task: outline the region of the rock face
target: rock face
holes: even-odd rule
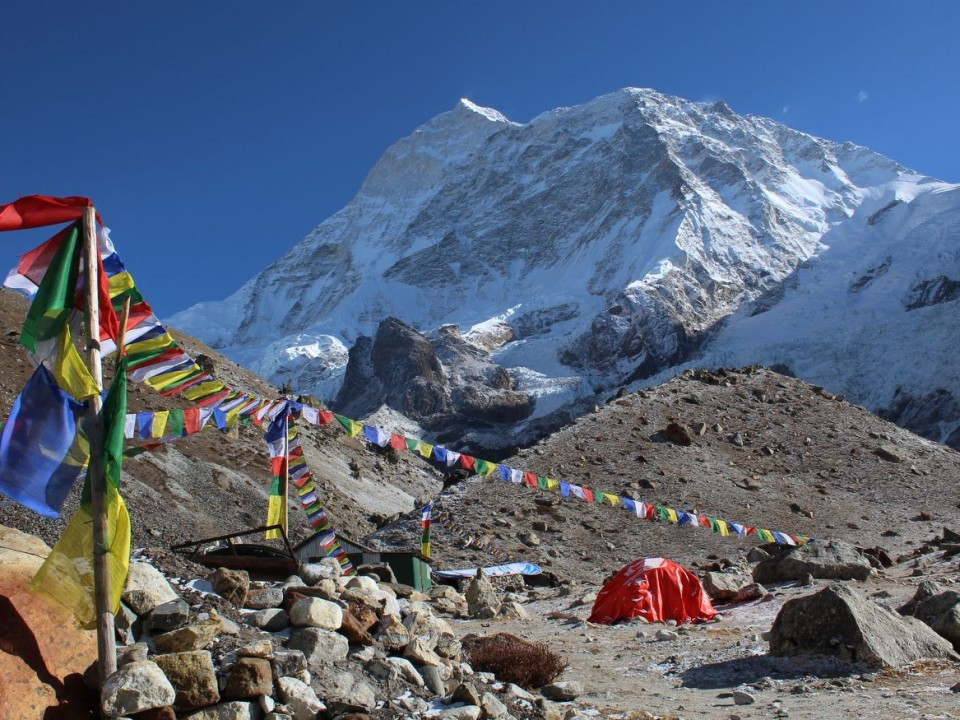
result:
[[[873,667],[900,667],[924,659],[960,659],[947,642],[922,623],[912,618],[905,618],[863,597],[846,585],[834,584],[815,594],[785,602],[771,629],[770,650],[773,655],[802,655],[813,654],[834,655],[851,662],[864,663]]]
[[[950,326],[958,296],[960,264],[951,241],[960,223],[960,189],[920,176],[865,148],[817,139],[766,118],[738,115],[722,102],[692,102],[648,89],[627,88],[578,106],[548,111],[522,125],[465,100],[387,149],[351,202],[227,300],[196,306],[171,318],[171,323],[273,378],[329,398],[338,388],[348,345],[355,344],[345,384],[363,393],[365,403],[381,398],[400,411],[440,418],[450,406],[464,408],[440,380],[428,348],[397,343],[415,362],[396,375],[401,384],[363,387],[358,378],[384,379],[372,353],[379,322],[391,315],[428,334],[448,323],[463,323],[465,340],[498,359],[519,382],[518,393],[539,395],[534,414],[540,417],[591,398],[597,385],[610,388],[684,362],[696,351],[701,366],[787,363],[795,375],[833,390],[873,409],[890,408],[907,422],[938,392],[944,413],[959,411],[960,373],[949,339],[936,329]],[[483,390],[476,428],[501,414],[484,406],[491,394]],[[900,351],[881,339],[894,337],[921,352]],[[792,326],[788,339],[776,330]]]
[[[97,657],[96,632],[78,629],[72,621],[65,623],[62,613],[40,601],[28,591],[28,585],[50,551],[49,547],[37,537],[0,525],[0,649],[0,717],[21,718],[42,718],[48,707],[57,705],[58,697],[73,704],[78,711],[96,712],[98,698],[83,687],[62,683],[67,676],[89,666]]]
[[[819,579],[864,580],[870,575],[872,567],[869,561],[850,544],[840,540],[817,540],[797,548],[790,548],[782,554],[760,562],[754,567],[753,574],[755,582],[765,584],[803,579],[807,574]]]
[[[352,348],[343,386],[331,407],[354,417],[366,416],[382,405],[389,405],[425,427],[442,426],[449,431],[451,425],[461,424],[466,427],[479,423],[513,423],[524,419],[533,411],[534,403],[531,397],[514,389],[514,383],[507,371],[490,359],[488,354],[464,341],[457,327],[446,326],[427,337],[396,318],[387,318],[381,322],[373,339],[361,335]]]

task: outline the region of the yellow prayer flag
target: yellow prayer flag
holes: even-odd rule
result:
[[[169,411],[156,411],[154,414],[151,430],[151,438],[163,438],[169,415]]]
[[[86,365],[81,358],[72,339],[69,324],[65,324],[59,335],[51,340],[36,343],[37,356],[43,360],[62,389],[77,400],[82,400],[99,394],[99,389]]]
[[[547,487],[548,491],[556,492],[559,488],[559,481],[555,479],[547,477]]]
[[[422,441],[420,441],[417,448],[418,452],[423,458],[428,459],[432,456],[433,446]]]
[[[672,508],[665,508],[667,513],[669,522],[676,524],[678,523],[678,516],[676,510]]]
[[[603,493],[605,499],[609,502],[611,506],[616,506],[620,501],[618,496],[611,494],[607,493]]]

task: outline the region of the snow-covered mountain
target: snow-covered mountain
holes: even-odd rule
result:
[[[960,290],[960,188],[912,172],[867,148],[818,139],[766,118],[738,115],[722,102],[698,103],[630,87],[576,107],[551,110],[522,125],[464,99],[385,151],[352,201],[225,301],[200,303],[168,320],[239,362],[304,392],[332,398],[341,384],[349,345],[375,334],[381,320],[391,316],[428,335],[447,323],[459,325],[461,337],[510,373],[510,391],[535,400],[528,422],[623,383],[660,379],[679,365],[775,364],[933,436],[960,444],[960,361],[955,356]]]

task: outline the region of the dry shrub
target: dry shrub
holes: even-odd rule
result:
[[[535,689],[554,681],[568,665],[559,655],[541,643],[533,643],[507,633],[499,633],[491,636],[464,638],[469,664],[477,671],[493,673],[500,681],[513,683],[528,689]]]

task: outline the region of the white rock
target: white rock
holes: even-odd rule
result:
[[[361,575],[350,578],[346,585],[347,588],[357,588],[375,594],[381,592],[378,583],[372,577]]]
[[[104,683],[102,691],[102,709],[104,714],[110,717],[125,716],[151,709],[172,705],[176,696],[175,690],[161,669],[153,662],[145,660],[129,663],[109,676]]]
[[[282,677],[277,680],[281,700],[293,710],[294,720],[314,720],[317,714],[326,709],[325,705],[320,701],[315,692],[310,686],[294,678],[288,677]]]
[[[340,606],[335,603],[318,598],[306,598],[295,603],[288,612],[291,624],[297,627],[313,627],[331,630],[337,630],[341,627],[343,615]]]
[[[158,570],[148,563],[142,562],[130,562],[126,583],[122,595],[122,600],[138,615],[142,615],[152,610],[163,603],[178,599],[178,595],[166,579]]]

